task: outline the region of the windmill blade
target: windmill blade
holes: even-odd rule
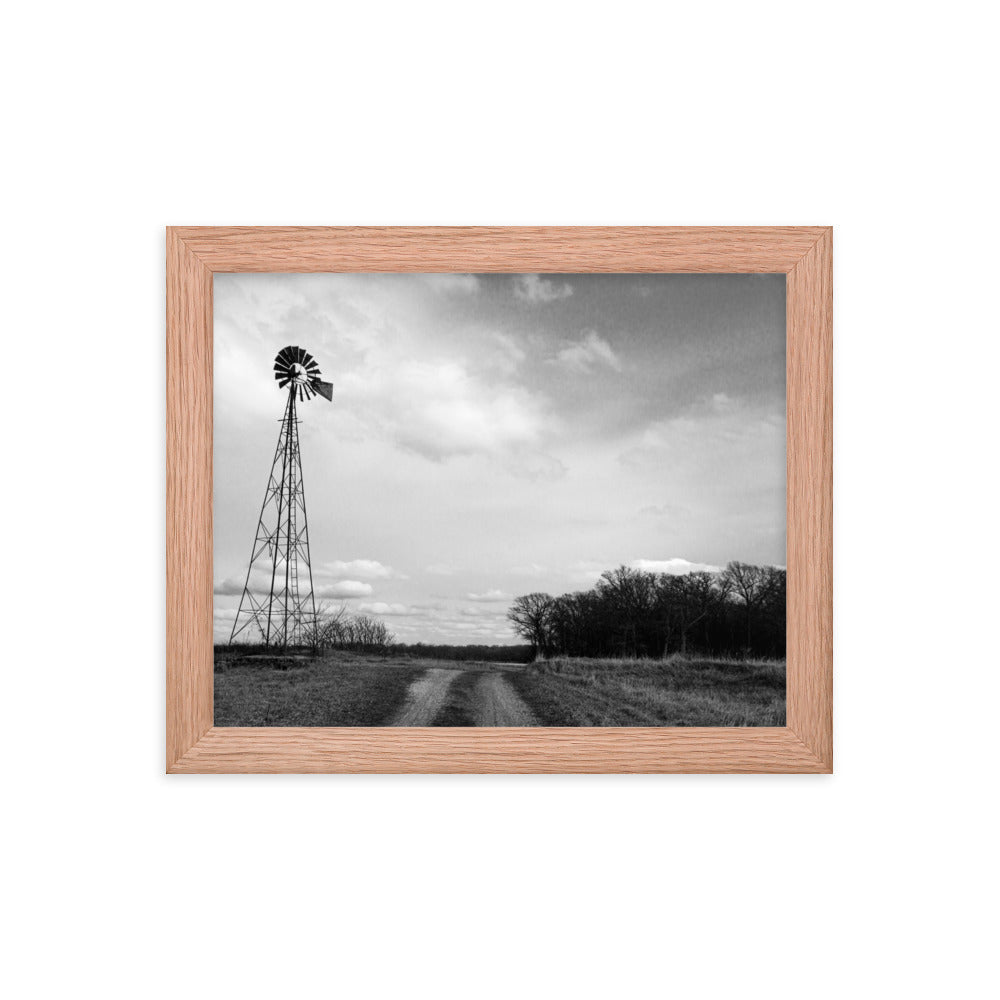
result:
[[[319,394],[332,401],[332,383],[322,382],[320,367],[311,353],[296,345],[289,345],[281,349],[274,360],[273,368],[275,380],[279,383],[279,387],[283,389],[291,383],[298,393],[298,399],[304,402]]]

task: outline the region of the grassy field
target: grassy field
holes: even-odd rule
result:
[[[530,665],[369,656],[340,652],[317,658],[217,653],[215,684],[215,725],[225,726],[389,726],[406,703],[412,682],[435,675],[449,683],[425,722],[407,724],[468,727],[483,719],[483,680],[509,685],[541,726],[781,726],[785,724],[785,666],[783,661],[744,661],[675,656],[666,660],[554,659]]]
[[[224,670],[215,674],[215,726],[385,726],[401,707],[411,682],[423,673],[424,665],[417,661],[386,660],[341,653],[337,656],[316,659],[267,657],[233,659]]]
[[[783,726],[785,722],[785,665],[783,661],[739,661],[676,656],[666,660],[558,659],[542,662],[511,675],[511,683],[545,726]]]

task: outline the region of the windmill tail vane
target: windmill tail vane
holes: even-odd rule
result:
[[[286,404],[239,606],[230,637],[230,644],[241,636],[243,641],[260,641],[266,646],[286,647],[305,643],[316,620],[316,611],[298,430],[297,403],[303,403],[318,395],[332,402],[333,384],[322,380],[319,367],[311,354],[297,346],[287,346],[277,353],[274,363],[274,376],[279,389],[287,390]]]

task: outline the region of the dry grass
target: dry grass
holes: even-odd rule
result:
[[[579,659],[559,658],[523,667],[498,667],[487,663],[421,660],[336,653],[325,657],[219,654],[215,685],[215,725],[225,726],[386,726],[402,707],[410,684],[436,663],[449,669],[462,669],[434,726],[473,726],[472,700],[475,683],[484,672],[500,669],[544,726],[780,726],[785,724],[785,662],[673,656],[666,660]]]
[[[785,722],[785,661],[745,660],[674,656],[666,660],[588,659],[555,658],[510,675],[511,682],[545,726],[783,726]]]
[[[269,657],[235,659],[227,663],[224,672],[215,673],[215,726],[385,726],[401,707],[410,683],[424,671],[425,665],[404,664],[348,654],[338,654],[316,659]]]

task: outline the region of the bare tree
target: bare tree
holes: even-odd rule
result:
[[[765,568],[768,575],[765,595],[761,607],[761,615],[767,627],[772,650],[778,648],[784,649],[785,643],[787,586],[787,574],[785,569],[770,566]]]
[[[655,601],[664,632],[663,656],[667,654],[671,636],[676,631],[680,639],[680,653],[686,653],[689,635],[694,626],[707,621],[711,613],[723,603],[729,592],[730,584],[723,574],[704,572],[695,572],[684,575],[671,575],[661,574],[656,583]]]
[[[350,616],[343,604],[333,610],[326,604],[317,610],[315,618],[305,630],[306,639],[315,651],[331,648],[347,648],[365,651],[386,651],[395,641],[395,637],[384,621],[373,616],[361,615]]]
[[[588,635],[598,627],[596,603],[593,593],[578,593],[564,594],[553,600],[552,612],[549,633],[550,638],[559,652],[566,655],[580,655],[587,647]]]
[[[751,649],[752,625],[757,613],[767,598],[769,590],[773,583],[773,578],[770,572],[770,568],[737,562],[729,562],[723,575],[733,594],[745,608],[746,638],[746,650]]]
[[[682,598],[684,605],[684,617],[681,629],[681,651],[687,653],[687,640],[689,632],[695,625],[707,621],[710,614],[725,601],[730,591],[730,583],[723,573],[695,572],[679,578],[683,581],[681,588]]]
[[[395,638],[381,619],[367,615],[356,615],[349,619],[345,629],[348,639],[348,645],[357,649],[367,651],[371,650],[384,651],[394,642]]]
[[[640,651],[638,635],[640,624],[648,618],[654,604],[655,590],[655,577],[651,574],[623,565],[614,570],[603,573],[597,584],[598,593],[608,602],[614,621],[614,625],[621,637],[621,652],[623,656],[638,656]]]
[[[313,618],[306,626],[303,631],[304,640],[309,644],[315,654],[322,649],[338,646],[346,613],[346,608],[343,604],[333,609],[329,604],[322,603],[317,609]]]
[[[516,598],[507,613],[507,617],[518,633],[535,647],[536,656],[547,657],[552,646],[551,633],[554,618],[555,602],[550,595],[543,593],[533,593]]]

